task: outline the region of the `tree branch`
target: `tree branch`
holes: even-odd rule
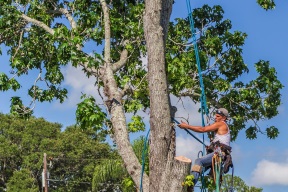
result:
[[[22,14],[21,17],[22,18],[29,22],[31,22],[33,24],[38,26],[42,28],[46,31],[52,35],[54,35],[55,31],[44,23],[35,19],[31,18],[24,14]]]
[[[128,52],[125,48],[121,53],[120,60],[117,62],[113,64],[112,68],[113,72],[116,72],[117,71],[126,64],[128,57]]]
[[[120,93],[122,96],[122,97],[130,90],[132,90],[130,86],[129,87],[129,83],[126,83],[123,89]]]
[[[24,31],[22,30],[20,34],[20,36],[19,40],[18,45],[13,56],[11,60],[12,60],[13,63],[14,59],[18,52],[21,45],[22,40]]]
[[[67,9],[61,8],[60,7],[59,11],[66,16],[66,17],[70,23],[70,26],[73,28],[71,29],[75,29],[77,26],[77,24],[72,16]]]
[[[110,22],[109,15],[109,9],[105,0],[100,0],[100,2],[102,6],[104,16],[104,20],[105,36],[105,46],[104,51],[105,49],[104,55],[104,59],[107,65],[108,64],[110,63],[111,47],[111,40],[110,42],[111,34]]]
[[[32,23],[32,24],[36,25],[40,27],[52,35],[54,35],[55,31],[51,28],[42,22],[35,19],[31,18],[24,14],[22,14],[21,17],[25,20]],[[96,68],[90,68],[87,63],[80,63],[81,66],[85,68],[85,70],[96,76],[100,74]],[[76,27],[76,24],[72,17],[67,10],[65,12],[65,9],[62,9],[63,13],[68,19],[71,23],[71,27]],[[82,48],[80,45],[77,45],[77,48],[80,52]]]

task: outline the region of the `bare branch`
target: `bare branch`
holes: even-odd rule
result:
[[[194,42],[184,43],[186,44],[176,42],[170,38],[167,39],[169,40],[175,44],[178,45],[186,47],[194,46]],[[200,40],[199,38],[196,42],[198,42],[196,43],[200,42]]]
[[[219,58],[218,56],[212,65],[208,67],[209,68],[205,70],[206,72],[204,73],[208,73],[210,69],[212,69],[220,59],[222,59],[224,55],[228,53],[228,51],[232,48],[228,48],[222,55],[221,54]]]
[[[122,97],[126,94],[128,90],[132,90],[130,86],[129,87],[129,83],[126,83],[123,89],[120,94],[122,95]]]
[[[21,17],[28,22],[30,22],[33,24],[38,26],[42,28],[46,31],[52,35],[54,35],[55,31],[44,23],[35,19],[31,18],[24,14],[22,14]],[[58,10],[65,15],[69,21],[70,23],[72,28],[73,28],[77,27],[76,23],[72,16],[67,9],[62,9],[62,8]],[[88,67],[88,63],[81,63],[78,65],[81,65],[86,71],[91,73],[92,74],[96,76],[99,75],[99,71],[95,68]],[[110,38],[109,41],[108,46],[106,42],[106,47],[109,46],[109,49],[108,54],[110,59]],[[80,52],[82,48],[81,45],[77,45],[77,48]],[[104,4],[105,4],[108,12],[108,8],[104,0],[103,3]],[[110,26],[109,28],[109,39],[110,37]],[[108,24],[110,25],[110,21]],[[109,16],[108,19],[109,21]],[[106,48],[104,49],[106,50]],[[105,52],[106,55],[106,51]]]
[[[12,58],[12,64],[13,62],[13,61],[18,52],[21,45],[22,40],[23,36],[23,32],[25,31],[21,31],[19,40],[18,45],[18,47],[17,47],[15,52]]]
[[[147,72],[141,80],[140,83],[136,86],[134,90],[137,90],[143,81],[146,77],[148,73]]]
[[[100,2],[102,6],[104,16],[104,20],[105,36],[105,46],[104,51],[105,49],[104,57],[104,61],[105,59],[106,64],[110,63],[111,45],[111,40],[110,42],[111,34],[110,22],[109,15],[109,9],[107,4],[105,0],[100,0]]]
[[[73,29],[74,29],[78,26],[77,25],[74,19],[67,9],[61,8],[60,7],[59,11],[66,16],[66,17],[70,23],[70,24],[72,28]]]
[[[55,31],[44,23],[35,19],[31,18],[24,14],[22,14],[21,17],[27,21],[32,23],[33,24],[38,26],[42,28],[46,31],[52,35],[54,35]]]
[[[112,68],[113,72],[116,72],[117,71],[126,64],[128,57],[128,52],[125,48],[121,53],[120,60],[117,62],[113,64]]]
[[[201,97],[201,94],[196,93],[194,92],[195,93],[189,92],[188,91],[184,93],[180,93],[179,96],[184,97],[192,97],[190,98],[197,97]],[[220,108],[221,107],[217,101],[213,99],[206,97],[207,101],[211,103],[212,105],[218,107],[216,108]]]

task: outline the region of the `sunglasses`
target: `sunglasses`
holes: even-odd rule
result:
[[[218,110],[216,110],[216,114],[218,114],[222,116],[225,116],[226,117],[225,113],[224,115],[222,111]]]

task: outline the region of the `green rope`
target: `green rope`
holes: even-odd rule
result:
[[[219,162],[215,161],[215,166],[216,178],[216,182],[215,180],[216,184],[216,192],[220,192],[220,182],[221,168],[221,157],[219,157]]]

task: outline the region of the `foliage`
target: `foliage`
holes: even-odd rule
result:
[[[248,66],[244,62],[242,55],[242,50],[247,34],[239,31],[232,31],[232,26],[231,21],[227,19],[223,19],[224,10],[219,6],[210,7],[205,5],[201,8],[194,9],[193,15],[195,22],[195,27],[199,36],[197,41],[200,56],[202,73],[208,105],[212,116],[213,109],[219,107],[226,107],[230,113],[230,120],[229,125],[232,131],[232,139],[235,140],[239,132],[248,124],[253,124],[246,131],[247,138],[252,139],[257,138],[257,133],[266,133],[269,138],[273,138],[277,137],[279,132],[277,128],[273,126],[266,128],[266,132],[262,130],[257,122],[264,119],[270,119],[278,114],[277,108],[280,104],[281,95],[280,90],[284,87],[277,78],[275,68],[270,66],[270,62],[261,60],[255,63],[255,68],[258,76],[252,72],[256,78],[246,82],[240,80],[244,75],[249,72]],[[191,36],[188,19],[176,19],[174,23],[170,22],[169,38],[166,57],[168,62],[168,76],[172,93],[178,97],[185,96],[189,96],[194,102],[200,102],[201,89],[198,76],[194,50],[192,46],[188,46]]]
[[[116,156],[114,159],[107,160],[99,162],[95,168],[93,178],[93,186],[92,184],[93,191],[100,191],[105,189],[106,190],[111,189],[109,190],[116,189],[116,188],[121,190],[124,192],[129,192],[136,191],[135,185],[132,179],[129,175],[125,169],[124,165],[120,158]],[[143,157],[143,153],[147,156],[144,156],[145,160],[145,170],[144,170],[148,175],[149,171],[149,159],[147,154],[148,148],[147,146],[146,150],[146,154],[144,150],[144,144],[145,140],[143,136],[141,136],[133,141],[132,146],[136,156],[137,156],[138,160],[142,163]]]
[[[43,3],[36,1],[22,1],[13,5],[9,1],[1,3],[1,13],[0,26],[2,36],[0,42],[11,48],[7,52],[11,57],[11,71],[14,75],[9,79],[7,74],[1,74],[0,79],[1,90],[5,91],[9,89],[18,90],[21,86],[16,80],[18,76],[26,75],[29,70],[38,71],[41,78],[46,84],[41,84],[38,77],[28,92],[34,102],[52,101],[53,97],[62,103],[67,96],[67,90],[60,86],[64,79],[61,68],[69,63],[76,67],[86,62],[88,67],[83,68],[86,75],[91,76],[94,69],[103,65],[103,56],[92,49],[94,56],[83,51],[80,47],[86,47],[87,42],[102,46],[104,36],[103,19],[101,19],[101,6],[99,2],[82,0],[77,2],[77,6],[72,0],[67,3],[59,2],[55,4],[48,2]],[[210,108],[222,106],[228,108],[231,113],[231,128],[234,141],[240,130],[244,129],[246,124],[252,122],[252,127],[246,131],[248,139],[255,139],[258,132],[266,133],[270,139],[278,136],[278,130],[275,126],[268,127],[266,132],[260,129],[257,122],[264,119],[269,119],[278,114],[277,109],[280,104],[280,91],[283,86],[277,78],[275,69],[266,61],[261,60],[255,64],[258,76],[246,83],[239,80],[249,70],[242,57],[242,50],[247,34],[239,31],[231,31],[232,25],[230,20],[223,18],[224,10],[219,6],[210,7],[206,4],[202,8],[198,8],[193,11],[196,30],[200,34],[197,41],[199,48],[205,88]],[[116,62],[120,56],[119,50],[126,48],[130,55],[127,63],[114,74],[119,88],[123,89],[129,84],[132,91],[127,91],[123,103],[125,111],[135,113],[139,110],[149,108],[149,99],[147,90],[146,71],[142,65],[141,57],[146,54],[143,39],[142,13],[144,6],[142,2],[136,1],[122,2],[112,1],[110,7],[111,28],[112,32],[111,40],[111,60]],[[195,58],[193,47],[184,45],[191,40],[191,34],[188,19],[178,19],[170,23],[169,38],[166,57],[168,65],[168,72],[170,92],[177,96],[190,96],[195,102],[199,102],[200,89],[196,71]],[[82,102],[78,105],[77,120],[83,127],[92,126],[99,131],[107,117],[93,98],[84,94]],[[20,97],[15,97],[11,104],[11,112],[29,116],[31,115],[30,107],[23,104]],[[133,132],[144,129],[141,123],[135,116],[134,123],[136,130],[129,129]],[[274,1],[257,1],[264,7],[270,8],[274,6]],[[70,20],[70,28],[60,17],[63,13],[68,19],[75,18],[74,23]],[[95,83],[99,88],[104,85],[99,77]],[[64,14],[63,9],[70,11],[75,15]],[[25,6],[27,10],[24,16]],[[13,30],[14,36],[10,35]],[[37,19],[40,23],[33,20]]]
[[[99,191],[101,183],[108,183],[110,182],[114,184],[118,182],[119,184],[120,182],[123,177],[128,176],[128,174],[123,166],[123,164],[120,159],[118,160],[109,160],[103,161],[96,166],[94,171],[93,182],[93,188],[92,186],[93,191]],[[113,184],[112,187],[115,187]]]
[[[187,177],[186,175],[185,181],[182,182],[182,186],[186,186],[190,187],[194,186],[194,185],[193,181],[194,177],[193,175],[188,175]]]
[[[147,67],[141,62],[146,55],[146,42],[144,41],[143,22],[144,1],[133,0],[111,1],[70,0],[66,1],[30,1],[26,0],[14,1],[0,1],[0,45],[4,44],[8,50],[10,74],[0,73],[0,91],[12,90],[17,92],[22,88],[19,80],[34,79],[29,85],[28,94],[31,98],[31,104],[25,105],[19,95],[11,98],[11,114],[26,118],[31,117],[33,113],[33,107],[36,102],[51,102],[56,100],[62,103],[68,97],[68,90],[62,86],[64,79],[63,70],[69,65],[80,68],[87,77],[93,76],[96,80],[92,85],[99,94],[103,101],[94,98],[83,93],[82,102],[78,104],[77,119],[81,131],[71,129],[62,136],[62,141],[53,142],[48,139],[45,150],[53,148],[49,154],[53,156],[57,179],[63,181],[71,181],[68,190],[72,190],[74,186],[80,188],[78,184],[92,177],[93,162],[87,165],[83,162],[73,168],[76,159],[82,159],[87,156],[96,159],[102,157],[109,149],[99,144],[103,152],[90,156],[94,149],[82,150],[86,143],[89,147],[102,140],[108,131],[117,139],[117,145],[129,142],[125,113],[133,113],[134,117],[128,126],[130,132],[135,132],[144,129],[143,122],[136,113],[140,110],[149,110],[150,101],[148,87]],[[256,139],[258,133],[264,133],[272,139],[278,136],[279,132],[277,128],[272,126],[266,128],[266,132],[261,129],[257,122],[275,117],[278,113],[278,108],[281,102],[281,96],[280,91],[283,86],[277,78],[277,73],[268,61],[261,60],[255,63],[255,69],[246,81],[242,80],[250,69],[242,57],[242,49],[248,34],[238,31],[232,31],[232,25],[230,20],[224,18],[224,10],[219,6],[210,7],[205,5],[194,10],[193,15],[198,36],[197,41],[200,53],[201,67],[209,106],[211,114],[216,107],[226,107],[230,112],[231,118],[229,122],[233,139],[237,138],[239,131],[246,129],[247,138]],[[179,97],[190,97],[195,103],[200,101],[201,92],[193,47],[187,45],[191,44],[191,34],[188,19],[177,19],[170,23],[168,39],[165,52],[166,56],[169,93]],[[257,1],[265,10],[275,7],[273,0],[261,1]],[[71,161],[65,173],[58,169],[56,164],[63,166],[68,157]],[[31,161],[41,157],[39,145],[35,150],[39,152],[26,161]],[[32,167],[38,171],[41,163],[35,161]],[[17,152],[17,145],[10,153],[15,152],[17,158],[21,159]],[[62,186],[56,189],[63,190],[67,189],[64,182]],[[139,167],[140,163],[133,159],[135,167]],[[123,153],[129,149],[118,147]],[[72,170],[77,173],[70,175],[66,173]],[[107,113],[111,116],[109,121]],[[80,189],[86,190],[87,186]]]
[[[20,88],[19,83],[15,80],[19,76],[26,75],[28,70],[39,71],[39,78],[35,79],[37,83],[30,88],[29,93],[34,102],[39,101],[51,101],[53,97],[62,103],[67,96],[67,89],[59,87],[65,78],[61,71],[61,66],[65,66],[70,62],[76,67],[79,63],[88,62],[88,66],[92,68],[98,67],[103,60],[102,56],[98,53],[93,51],[94,57],[76,48],[80,46],[85,46],[85,42],[94,43],[99,46],[103,46],[103,20],[101,17],[101,6],[98,1],[77,1],[76,5],[73,1],[67,2],[58,2],[55,5],[53,2],[29,1],[23,1],[14,4],[9,1],[0,3],[1,9],[0,31],[2,35],[0,41],[10,48],[7,53],[13,57],[11,60],[11,72],[16,75],[9,79],[6,74],[1,74],[0,82],[1,90],[5,91],[12,87],[14,91]],[[120,44],[123,39],[127,38],[128,40],[125,45],[127,49],[132,51],[129,61],[129,65],[121,69],[116,76],[118,83],[123,88],[128,81],[132,85],[139,85],[146,72],[141,66],[140,51],[144,54],[144,47],[141,43],[143,36],[143,29],[141,25],[143,5],[140,0],[136,5],[135,1],[125,1],[121,2],[115,1],[111,6],[111,25],[113,33],[111,47],[112,45],[112,61],[116,61],[119,56],[118,50],[124,49],[123,44]],[[143,107],[148,107],[147,94],[145,90],[137,89],[134,93],[130,92],[131,98],[125,102],[125,107],[128,112],[132,112]],[[64,8],[73,13],[72,17],[77,18],[77,25],[75,28],[67,27],[63,19],[59,19]],[[36,19],[42,24],[39,25],[31,19]],[[89,76],[91,76],[91,72],[83,70]],[[26,14],[29,18],[23,16],[26,8]],[[40,84],[40,79],[45,82],[45,84]],[[15,26],[12,22],[19,23]],[[14,36],[10,35],[13,30]],[[34,25],[29,25],[30,21]],[[141,105],[141,100],[145,100]],[[139,88],[144,87],[141,84]],[[102,82],[98,82],[100,86]]]
[[[63,132],[61,132],[61,125],[57,123],[50,123],[41,118],[36,118],[32,117],[28,120],[17,119],[13,116],[0,114],[0,175],[1,179],[0,186],[3,190],[8,188],[12,191],[21,191],[26,187],[32,191],[42,191],[42,181],[41,177],[43,168],[43,154],[47,152],[48,170],[50,173],[50,186],[49,190],[54,191],[86,191],[91,190],[91,183],[95,166],[104,158],[114,158],[115,154],[110,148],[108,144],[99,142],[97,134],[90,128],[83,130],[74,126],[69,127]]]
[[[9,180],[7,184],[7,191],[12,192],[28,192],[26,191],[33,192],[38,192],[39,190],[36,179],[32,177],[32,176],[29,170],[27,169],[22,169],[18,171],[14,171],[13,175]]]
[[[275,4],[274,0],[257,0],[257,2],[260,6],[266,10],[273,9],[274,9],[276,5]]]
[[[50,171],[51,179],[57,180],[56,182],[52,182],[53,186],[51,188],[58,191],[86,191],[91,190],[93,174],[95,166],[100,162],[106,159],[113,158],[114,154],[110,148],[108,144],[100,143],[97,135],[93,129],[89,128],[82,130],[75,126],[71,126],[66,128],[64,132],[60,135],[58,140],[55,142],[54,149],[55,150],[54,155],[49,153],[51,160],[51,166]]]
[[[144,131],[145,129],[145,125],[141,116],[137,115],[135,117],[134,115],[131,119],[132,121],[128,123],[128,128],[129,132],[133,132]]]
[[[258,188],[253,186],[250,187],[246,185],[244,181],[239,177],[237,176],[233,176],[233,184],[233,188],[235,192],[243,192],[241,191],[250,192],[262,192],[263,190],[262,188]],[[221,187],[221,191],[225,191],[224,192],[228,191],[229,188],[232,187],[231,185],[232,181],[232,176],[228,174],[226,175],[224,175],[223,180]]]
[[[41,178],[43,159],[43,155],[44,151],[48,153],[50,152],[53,153],[51,149],[55,141],[60,133],[60,129],[61,125],[56,123],[49,123],[41,118],[37,119],[33,117],[26,121],[18,119],[12,116],[0,114],[0,163],[1,167],[0,171],[1,179],[2,177],[1,187],[6,188],[6,185],[9,179],[14,175],[14,171],[20,171],[20,169],[27,169],[32,173],[30,173],[37,182],[37,186],[41,186]],[[19,172],[19,176],[25,174],[25,172]]]
[[[263,190],[262,188],[258,188],[253,186],[248,186],[241,178],[237,176],[233,176],[233,184],[232,181],[232,175],[228,174],[224,174],[222,178],[222,181],[220,187],[220,191],[225,192],[229,192],[233,190],[233,191],[238,192],[262,192]],[[205,190],[205,189],[209,191],[207,192],[211,192],[215,191],[216,185],[212,177],[210,176],[204,176],[204,181],[205,185],[202,185],[203,189]]]
[[[84,94],[81,98],[84,99],[80,104],[79,102],[76,112],[76,119],[79,125],[82,129],[92,128],[95,132],[97,132],[100,137],[101,135],[101,139],[104,140],[107,133],[102,128],[104,123],[108,121],[106,113],[102,112],[101,108],[99,106],[95,105],[96,101],[94,97],[89,96],[89,97]]]

